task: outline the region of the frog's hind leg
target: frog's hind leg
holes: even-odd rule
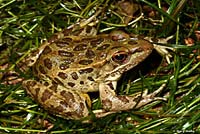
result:
[[[84,117],[88,116],[89,112],[88,110],[88,106],[91,106],[91,102],[89,96],[86,94],[81,92],[69,90],[64,87],[53,82],[43,82],[43,83],[35,81],[36,80],[27,80],[23,82],[23,86],[31,97],[45,108],[45,109],[58,116],[60,116],[67,119],[80,119]]]

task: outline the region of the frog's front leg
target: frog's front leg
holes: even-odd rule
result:
[[[62,86],[53,82],[38,82],[34,80],[27,80],[23,82],[23,86],[26,90],[29,95],[31,95],[32,98],[40,104],[47,110],[54,114],[62,117],[68,119],[80,119],[84,117],[88,116],[89,112],[88,110],[88,106],[91,106],[91,102],[89,96],[86,94],[81,92],[69,90]]]
[[[167,100],[164,98],[158,97],[154,97],[164,88],[162,87],[161,87],[152,93],[147,95],[145,94],[139,95],[141,96],[136,96],[120,95],[116,95],[116,93],[114,91],[112,83],[106,83],[108,84],[101,83],[103,84],[100,84],[99,88],[101,101],[104,109],[107,111],[120,111],[127,110],[135,108],[139,108],[153,101],[160,100]]]

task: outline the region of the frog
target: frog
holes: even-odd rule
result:
[[[61,32],[55,34],[45,42],[38,48],[30,53],[24,60],[23,65],[26,65],[26,68],[32,68],[34,78],[26,79],[21,84],[31,98],[49,112],[57,116],[67,119],[80,120],[94,114],[98,119],[109,114],[139,108],[151,102],[165,99],[162,97],[156,97],[157,94],[161,92],[160,88],[151,93],[132,96],[130,95],[117,95],[116,93],[118,81],[124,73],[132,69],[148,57],[154,48],[152,43],[145,39],[138,36],[137,37],[120,30],[109,33],[105,33],[97,34],[96,29],[89,25],[91,21],[94,17],[90,17],[88,20],[72,25]],[[103,108],[95,110],[91,110],[92,103],[89,94],[91,92],[99,92],[99,97]]]

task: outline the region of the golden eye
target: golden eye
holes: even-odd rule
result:
[[[118,51],[120,52],[117,52],[112,56],[112,60],[116,62],[123,63],[124,63],[124,60],[125,62],[128,57],[128,53],[123,51]]]

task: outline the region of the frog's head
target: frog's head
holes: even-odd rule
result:
[[[143,39],[133,38],[129,38],[129,39],[118,41],[117,44],[112,46],[108,52],[106,60],[107,65],[106,63],[104,67],[103,68],[103,73],[105,80],[111,81],[115,81],[119,79],[122,74],[127,71],[134,67],[144,60],[152,51],[153,49],[153,45],[149,42]]]

